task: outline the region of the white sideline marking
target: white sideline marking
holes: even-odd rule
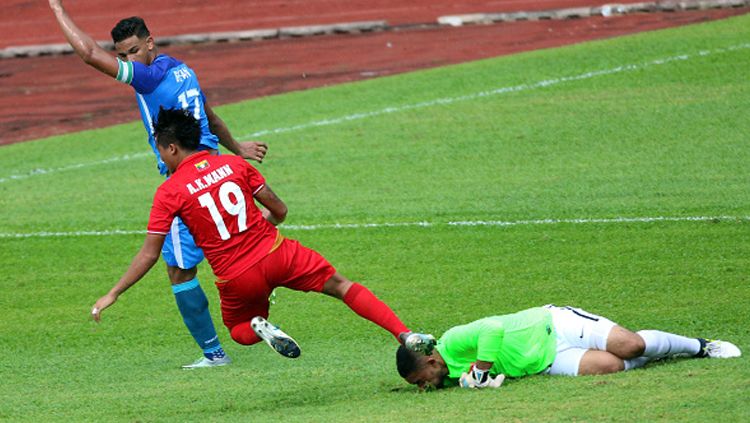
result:
[[[247,140],[266,135],[284,133],[318,127],[334,125],[362,119],[439,105],[444,105],[486,97],[515,92],[527,91],[573,81],[577,81],[589,79],[599,76],[609,75],[662,65],[677,61],[683,61],[698,57],[703,57],[737,50],[750,48],[750,42],[733,46],[711,50],[702,50],[692,55],[684,54],[655,60],[641,64],[634,64],[624,65],[609,69],[588,72],[573,76],[555,78],[541,81],[531,84],[524,84],[475,93],[456,97],[447,97],[424,102],[384,108],[376,111],[352,114],[341,117],[321,120],[293,126],[258,131],[237,138],[241,140]],[[84,163],[57,168],[47,169],[34,169],[22,174],[17,174],[0,178],[0,183],[29,178],[33,176],[59,172],[149,156],[151,153],[136,153],[95,162]]]
[[[672,217],[659,216],[655,217],[632,217],[598,218],[558,219],[524,220],[512,221],[480,221],[414,222],[379,223],[322,224],[318,225],[280,225],[283,230],[296,230],[305,231],[327,229],[352,229],[406,227],[428,227],[451,226],[463,227],[482,226],[494,226],[499,227],[545,225],[574,224],[609,224],[632,223],[673,222],[737,221],[750,221],[750,216],[702,216]],[[145,234],[146,230],[108,230],[104,231],[45,232],[23,233],[0,233],[0,238],[31,238],[88,236],[139,235]]]
[[[326,119],[288,127],[257,131],[239,138],[243,140],[271,134],[278,134],[316,127],[334,125],[352,121],[394,113],[440,105],[444,105],[486,97],[515,92],[527,91],[573,81],[585,80],[600,76],[608,75],[637,70],[666,64],[677,61],[684,61],[696,57],[701,57],[743,49],[750,49],[750,43],[711,50],[702,50],[692,55],[683,54],[655,60],[641,64],[631,64],[603,70],[586,72],[578,75],[545,80],[530,84],[523,84],[486,91],[455,97],[449,97],[395,107],[387,107],[383,109],[371,112],[357,113],[337,118]]]
[[[107,230],[103,231],[84,231],[62,232],[48,232],[16,233],[15,234],[9,233],[0,233],[0,238],[47,238],[66,237],[89,236],[100,236],[123,235],[146,234],[146,230]]]
[[[18,180],[26,179],[34,176],[54,173],[94,166],[116,162],[151,156],[153,153],[138,153],[134,154],[127,154],[120,156],[93,162],[75,164],[62,167],[46,169],[33,169],[23,174],[15,174],[0,178],[0,183]]]

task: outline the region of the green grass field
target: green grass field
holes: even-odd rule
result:
[[[218,108],[236,136],[263,138],[272,148],[261,170],[291,209],[284,233],[322,252],[344,274],[364,284],[386,301],[411,328],[440,334],[453,325],[551,302],[580,306],[634,329],[655,328],[688,335],[725,338],[750,352],[750,241],[750,79],[750,15],[733,19],[261,99]],[[750,421],[750,368],[746,359],[673,361],[610,376],[572,378],[539,376],[510,381],[494,392],[453,389],[422,394],[402,381],[395,370],[395,341],[384,331],[351,313],[342,303],[323,296],[281,290],[270,316],[301,343],[304,355],[298,360],[283,360],[264,345],[244,347],[233,343],[220,322],[217,297],[207,265],[200,272],[222,340],[236,363],[221,369],[183,371],[178,367],[200,355],[180,319],[161,263],[104,315],[98,326],[87,317],[92,305],[118,279],[141,244],[153,192],[161,180],[147,151],[140,122],[19,144],[0,148],[0,293],[0,347],[0,421],[298,421],[302,422],[461,421]]]

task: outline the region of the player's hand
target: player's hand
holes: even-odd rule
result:
[[[238,143],[240,149],[240,153],[239,155],[245,159],[256,161],[261,164],[268,150],[268,145],[263,142],[249,141],[245,142]]]
[[[491,377],[488,370],[478,369],[473,363],[468,372],[463,373],[460,378],[459,383],[462,388],[476,389],[487,388],[499,388],[505,380],[505,375],[500,374],[495,377]]]
[[[490,381],[486,387],[489,388],[499,388],[503,383],[505,379],[505,375],[503,374],[499,374],[494,378],[490,377]]]
[[[108,294],[100,298],[94,305],[91,311],[91,316],[96,322],[100,322],[101,318],[101,312],[108,307],[115,303],[117,299],[117,297],[113,295],[108,293]]]

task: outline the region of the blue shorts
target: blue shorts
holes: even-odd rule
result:
[[[162,249],[162,256],[167,265],[184,269],[190,269],[195,267],[203,260],[204,256],[201,249],[197,247],[193,238],[185,224],[177,216],[172,223],[170,230],[165,239]]]

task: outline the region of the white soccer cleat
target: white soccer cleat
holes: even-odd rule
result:
[[[251,319],[251,326],[255,333],[273,349],[283,356],[290,358],[296,358],[300,356],[301,351],[296,341],[277,327],[271,324],[263,318],[258,316]]]
[[[428,334],[416,333],[410,333],[406,338],[404,342],[405,347],[413,352],[417,352],[421,353],[425,355],[430,355],[432,351],[436,344],[436,341],[433,335]]]
[[[184,369],[190,369],[203,368],[224,366],[229,364],[233,361],[227,356],[219,358],[209,359],[204,356],[197,360],[193,363],[181,366]]]
[[[741,356],[741,350],[735,345],[726,341],[706,339],[702,351],[705,356],[711,358],[732,358]]]

